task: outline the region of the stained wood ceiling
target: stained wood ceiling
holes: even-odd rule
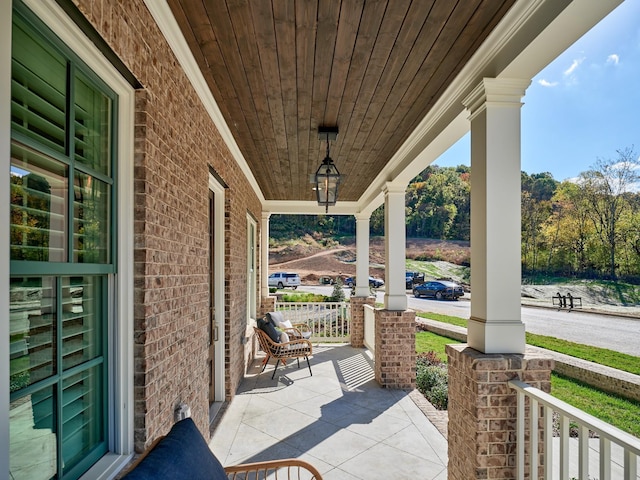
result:
[[[514,0],[168,0],[171,9],[201,69],[215,99],[266,200],[315,200],[309,179],[325,156],[327,143],[318,139],[318,126],[338,126],[338,139],[330,144],[330,154],[343,176],[338,200],[357,201],[510,7]]]

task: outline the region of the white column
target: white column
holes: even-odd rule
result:
[[[364,214],[360,213],[355,215],[356,221],[356,286],[355,295],[363,297],[369,296],[370,292],[368,283],[369,269],[369,249],[370,227],[370,214]]]
[[[400,186],[388,183],[384,187],[385,203],[385,290],[384,303],[387,310],[403,311],[407,309],[407,302],[405,278],[406,233],[405,214],[405,198],[406,186]]]
[[[471,317],[468,323],[468,346],[484,353],[525,353],[525,327],[521,319],[521,190],[520,177],[521,99],[531,81],[519,79],[491,79],[487,78],[465,99],[464,104],[470,110],[471,133]]]
[[[268,212],[262,212],[261,217],[261,222],[260,235],[261,239],[260,244],[261,244],[260,253],[261,257],[260,280],[260,290],[262,298],[269,296],[268,276],[269,274],[269,221],[271,214]]]

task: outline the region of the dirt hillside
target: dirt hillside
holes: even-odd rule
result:
[[[270,271],[288,271],[297,272],[300,276],[303,284],[317,284],[320,277],[325,276],[334,277],[339,276],[343,277],[354,276],[356,272],[356,244],[352,241],[348,241],[344,244],[327,247],[307,237],[305,241],[271,248],[269,257]],[[407,239],[406,246],[406,256],[410,259],[427,259],[451,261],[456,263],[461,259],[469,259],[469,247],[468,242],[455,242],[425,239]],[[370,275],[385,279],[384,270],[385,247],[384,238],[376,237],[370,239],[369,253]]]
[[[317,285],[321,276],[345,278],[356,274],[356,249],[353,241],[342,244],[325,245],[310,237],[301,241],[293,242],[270,248],[270,271],[287,271],[296,272],[300,275],[302,283],[308,285]],[[559,285],[522,285],[522,299],[524,304],[550,306],[551,297],[560,292],[565,296],[568,291],[575,297],[581,297],[585,311],[592,308],[602,311],[639,315],[640,286],[632,286],[621,292],[619,287],[602,285],[597,283],[577,280],[573,282]],[[407,239],[406,259],[426,260],[430,261],[426,274],[432,277],[445,276],[453,278],[460,283],[457,264],[468,260],[470,256],[469,242],[457,242],[423,239]],[[384,238],[375,237],[370,240],[370,275],[385,279],[384,268],[385,249]],[[426,264],[421,263],[423,272]]]

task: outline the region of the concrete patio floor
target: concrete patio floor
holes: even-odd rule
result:
[[[370,352],[347,345],[320,344],[314,347],[314,354],[311,359],[312,377],[303,359],[298,370],[295,360],[279,367],[275,379],[271,380],[275,361],[271,361],[264,372],[260,374],[260,356],[244,380],[239,391],[216,426],[209,446],[224,465],[291,457],[296,457],[312,463],[321,473],[325,480],[350,479],[386,479],[418,478],[426,480],[445,480],[447,476],[447,442],[405,391],[382,389],[375,380]]]

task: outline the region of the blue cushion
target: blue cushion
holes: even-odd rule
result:
[[[222,465],[211,451],[191,418],[187,418],[174,425],[170,431],[140,463],[137,467],[122,478],[129,480],[156,480],[160,479],[187,480],[228,480]]]
[[[274,342],[278,343],[280,340],[280,332],[276,328],[276,326],[273,320],[268,313],[264,319],[259,319],[257,323],[259,328],[265,332]]]

